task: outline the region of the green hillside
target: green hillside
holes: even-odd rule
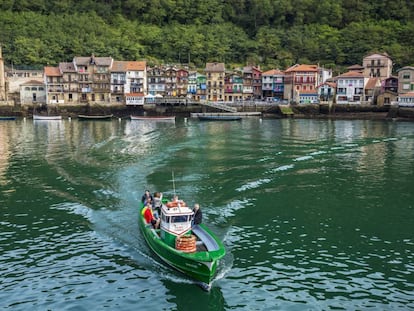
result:
[[[402,0],[367,1],[357,0],[206,0],[117,0],[113,1],[71,0],[2,0],[0,4],[0,42],[3,47],[3,55],[7,65],[42,67],[46,65],[55,65],[59,62],[72,60],[74,56],[86,55],[109,56],[119,60],[134,60],[145,59],[150,63],[188,63],[201,68],[206,62],[213,61],[225,62],[228,68],[232,64],[260,64],[262,69],[279,67],[283,69],[295,63],[317,63],[336,69],[361,62],[364,55],[373,52],[387,52],[394,60],[396,68],[414,64],[414,1]]]

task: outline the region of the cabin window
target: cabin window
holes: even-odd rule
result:
[[[188,216],[186,215],[182,216],[172,216],[171,219],[171,223],[176,223],[187,222],[188,220]]]
[[[170,221],[170,216],[166,216],[163,212],[161,215],[161,218],[162,222],[169,223]]]

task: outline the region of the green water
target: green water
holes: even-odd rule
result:
[[[414,310],[414,123],[355,120],[340,121],[248,118],[238,122],[202,122],[191,119],[177,119],[176,123],[120,120],[106,121],[43,121],[21,120],[0,122],[0,272],[0,308],[14,310],[357,310]],[[225,243],[227,254],[219,267],[219,273],[209,293],[204,292],[186,277],[166,266],[149,250],[139,231],[137,220],[137,203],[146,188],[161,191],[167,196],[173,195],[172,171],[177,194],[189,204],[200,203],[204,213],[204,221]]]

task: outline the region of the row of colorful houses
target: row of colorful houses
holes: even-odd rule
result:
[[[59,104],[83,104],[90,103],[105,104],[118,103],[128,105],[142,105],[146,103],[156,102],[156,98],[182,98],[193,101],[213,101],[234,102],[250,100],[264,100],[274,102],[289,102],[302,104],[326,101],[341,104],[351,103],[358,104],[372,104],[385,105],[397,102],[401,105],[414,105],[414,67],[407,66],[400,69],[393,75],[391,58],[385,53],[374,53],[363,58],[362,65],[348,66],[348,71],[337,76],[332,76],[332,71],[315,64],[296,64],[284,70],[274,69],[262,72],[259,66],[246,66],[242,68],[227,70],[224,63],[215,62],[207,63],[204,69],[199,71],[191,70],[183,66],[168,65],[149,67],[145,61],[117,61],[110,57],[76,57],[70,62],[63,62],[54,67],[46,66],[42,72],[25,72],[23,77],[21,72],[6,69],[3,77],[4,83],[3,97],[18,93],[21,104],[34,103]],[[2,57],[0,48],[0,65],[2,65]],[[23,79],[23,83],[15,83]]]

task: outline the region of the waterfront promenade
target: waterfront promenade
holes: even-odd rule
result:
[[[331,103],[309,104],[298,104],[288,105],[293,113],[286,114],[281,107],[287,105],[278,103],[256,100],[258,101],[218,102],[212,103],[192,101],[187,99],[161,99],[157,101],[142,105],[128,106],[124,104],[112,103],[105,105],[84,104],[80,105],[57,104],[52,106],[40,106],[36,104],[22,105],[11,102],[0,102],[0,116],[32,117],[34,110],[52,111],[61,115],[65,118],[70,117],[75,117],[79,114],[90,114],[94,115],[111,113],[116,117],[123,118],[128,117],[132,114],[167,115],[173,114],[179,116],[188,117],[192,113],[244,112],[260,112],[263,117],[283,117],[306,118],[332,118],[355,119],[393,119],[414,120],[414,109],[394,106],[384,106],[353,104],[335,104]]]

